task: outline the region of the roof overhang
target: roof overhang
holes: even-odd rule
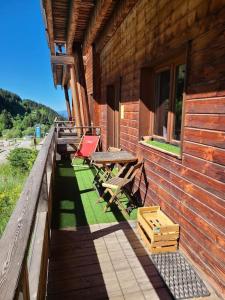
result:
[[[110,18],[111,17],[116,6],[120,7],[122,1],[128,6],[133,6],[135,1],[106,0],[42,0],[42,12],[49,46],[51,54],[51,60],[53,75],[55,86],[60,85],[64,85],[69,78],[69,75],[64,73],[68,71],[68,65],[72,63],[72,58],[74,46],[77,42],[82,45],[83,56],[85,55],[87,50],[96,40],[106,28]],[[57,50],[64,48],[62,52]]]

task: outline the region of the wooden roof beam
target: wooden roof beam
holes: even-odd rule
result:
[[[104,28],[101,34],[97,39],[95,43],[96,45],[96,52],[100,52],[111,38],[117,29],[134,6],[137,2],[136,0],[126,0],[122,1],[118,1],[117,5],[109,21]],[[120,12],[118,15],[118,11]]]
[[[73,50],[73,44],[76,30],[78,21],[79,13],[79,9],[81,4],[81,0],[71,0],[70,9],[70,13],[67,30],[67,34],[66,49],[67,55],[71,55]]]
[[[68,85],[69,79],[70,79],[69,70],[69,66],[65,65],[64,64],[63,71],[62,82],[62,86]]]
[[[45,14],[44,19],[47,26],[45,29],[48,35],[48,41],[51,54],[52,55],[56,54],[55,53],[54,39],[53,22],[52,5],[52,0],[47,0],[45,1],[44,12]]]
[[[118,0],[98,0],[98,1],[93,12],[87,28],[84,36],[83,49],[83,55],[85,55],[89,46],[92,45],[102,27],[106,22],[109,17],[110,13],[113,9],[117,1]]]
[[[51,58],[51,62],[52,64],[63,65],[73,65],[74,63],[74,58],[73,56],[63,55],[52,55]]]

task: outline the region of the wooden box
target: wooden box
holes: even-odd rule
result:
[[[153,206],[140,208],[139,207],[137,217],[138,225],[138,231],[143,241],[151,252],[154,253],[169,252],[173,252],[177,250],[179,234],[179,225],[174,223],[160,210],[160,206]]]

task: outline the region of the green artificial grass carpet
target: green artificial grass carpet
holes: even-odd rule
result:
[[[150,145],[151,145],[160,149],[162,149],[175,154],[180,155],[181,151],[180,147],[162,142],[151,140],[146,141],[146,143]]]
[[[83,167],[81,161],[77,159],[74,164],[82,165],[80,167],[72,167],[70,161],[57,163],[57,173],[55,187],[55,196],[53,208],[53,228],[61,228],[83,226],[93,224],[107,223],[119,221],[132,220],[136,219],[137,210],[135,208],[128,217],[123,216],[119,208],[114,203],[105,214],[103,210],[106,204],[102,199],[100,203],[96,204],[96,201],[99,197],[97,192],[92,182],[94,178],[95,173],[94,169]],[[129,201],[124,195],[121,201],[125,207],[128,202]]]

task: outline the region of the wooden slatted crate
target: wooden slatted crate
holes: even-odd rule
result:
[[[174,223],[160,210],[160,206],[153,206],[151,207],[147,207],[139,208],[137,216],[138,226],[137,224],[138,231],[142,239],[150,251],[150,252],[154,253],[169,252],[173,252],[177,250],[179,234],[179,225]]]

